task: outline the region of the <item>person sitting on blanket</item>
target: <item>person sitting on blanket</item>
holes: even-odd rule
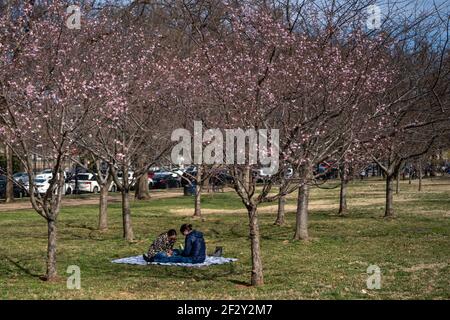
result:
[[[171,251],[167,253],[163,252],[160,252],[154,256],[154,258],[146,261],[150,262],[169,263],[185,263],[194,264],[203,263],[206,258],[206,247],[205,242],[203,237],[203,233],[192,229],[192,225],[184,224],[180,227],[180,231],[185,237],[185,246],[183,251],[176,249]]]
[[[206,256],[206,247],[204,238],[203,233],[192,229],[192,224],[183,224],[180,229],[180,231],[185,237],[185,246],[183,252],[180,253],[181,256],[192,261],[189,263],[204,263]]]
[[[153,242],[149,248],[147,254],[143,255],[144,260],[148,262],[152,262],[156,256],[160,255],[167,256],[171,256],[173,253],[173,247],[175,243],[177,238],[177,234],[176,230],[172,229],[159,235]]]

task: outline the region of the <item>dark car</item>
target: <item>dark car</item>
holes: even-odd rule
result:
[[[331,179],[336,179],[338,176],[338,169],[337,169],[335,164],[326,162],[322,162],[316,166],[316,168],[314,171],[314,175],[318,175],[318,179],[326,180]]]
[[[210,176],[209,180],[210,186],[215,186],[222,187],[228,185],[233,185],[234,181],[233,177],[225,170],[216,170],[216,171],[206,173]],[[196,182],[197,170],[190,170],[188,169],[183,175],[181,179],[181,186],[185,186],[190,185]]]
[[[171,174],[169,173],[164,173],[160,174],[155,174],[153,178],[153,189],[157,189],[179,188],[181,186],[181,182],[179,177],[175,177]]]
[[[213,173],[210,179],[210,184],[213,186],[217,186],[222,187],[228,185],[232,185],[234,184],[234,180],[232,176],[225,170],[221,170],[221,171]]]
[[[0,199],[4,199],[6,194],[7,177],[4,175],[0,175]],[[14,183],[13,191],[14,193],[14,197],[17,198],[21,198],[27,195],[27,192],[16,183]]]
[[[183,187],[189,185],[196,182],[197,171],[195,170],[186,170],[188,171],[184,172],[181,178],[181,186]]]

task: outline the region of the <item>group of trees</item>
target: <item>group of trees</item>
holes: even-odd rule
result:
[[[56,232],[64,185],[63,162],[68,159],[81,163],[74,155],[74,150],[82,151],[93,160],[101,188],[99,229],[107,229],[107,191],[113,180],[122,192],[123,236],[128,241],[133,240],[129,196],[131,185],[127,173],[133,170],[140,198],[146,198],[148,168],[168,160],[173,144],[171,133],[178,128],[192,129],[194,121],[201,121],[206,130],[266,130],[272,136],[278,129],[280,142],[258,153],[279,154],[279,170],[257,186],[252,170],[262,166],[246,153],[242,162],[230,164],[221,155],[220,149],[209,147],[215,165],[198,165],[196,207],[195,214],[199,215],[201,185],[221,167],[232,175],[234,188],[248,212],[252,259],[251,284],[260,285],[264,283],[260,244],[258,207],[262,202],[279,201],[279,210],[276,224],[283,224],[285,196],[298,191],[295,239],[308,239],[308,204],[309,190],[323,174],[314,169],[319,162],[332,161],[339,169],[341,181],[341,214],[346,212],[345,189],[351,175],[375,160],[386,175],[386,217],[393,216],[392,183],[402,165],[449,144],[449,85],[450,57],[448,48],[449,14],[446,6],[438,4],[421,9],[393,1],[381,5],[383,18],[376,29],[368,28],[367,21],[374,18],[367,9],[376,1],[234,1],[212,0],[186,1],[134,1],[130,3],[85,1],[81,3],[81,29],[67,28],[69,1],[12,1],[0,1],[0,134],[6,147],[22,164],[29,176],[29,195],[34,209],[46,220],[48,227],[47,280],[56,278]],[[35,193],[32,155],[37,153],[44,148],[52,160],[53,179],[45,196]],[[205,135],[200,145],[218,145],[212,135]],[[252,147],[252,141],[246,141],[247,150]],[[288,169],[292,169],[294,175],[286,176]],[[405,9],[412,14],[403,16]]]

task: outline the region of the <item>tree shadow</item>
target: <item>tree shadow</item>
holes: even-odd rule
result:
[[[230,282],[236,285],[236,286],[249,288],[252,287],[250,283],[248,282],[232,279],[228,281]]]
[[[11,257],[7,256],[4,256],[5,259],[21,271],[25,274],[32,277],[37,278],[41,278],[42,275],[41,274],[37,274],[30,270],[30,269],[23,266],[21,264],[20,260],[14,261]]]
[[[227,277],[236,273],[235,267],[231,262],[226,269],[222,268],[217,268],[217,266],[213,266],[198,268],[191,268],[171,266],[149,266],[152,268],[159,268],[158,272],[154,272],[150,277],[155,278],[166,278],[189,279],[193,279],[196,281],[213,281],[220,278]]]
[[[100,231],[97,227],[89,226],[89,225],[85,223],[79,224],[81,223],[67,222],[65,223],[61,223],[63,227],[69,229],[69,230],[65,230],[64,234],[73,238],[75,238],[80,240],[84,240],[105,241],[109,239],[100,238],[96,236],[101,235],[105,232],[101,230]],[[73,232],[71,232],[70,229],[83,229],[89,231],[88,235],[87,236],[79,235]]]
[[[62,227],[69,228],[86,229],[92,231],[98,231],[97,228],[90,226],[89,226],[85,223],[79,224],[81,223],[70,222],[66,222],[64,223],[60,223],[64,226]]]

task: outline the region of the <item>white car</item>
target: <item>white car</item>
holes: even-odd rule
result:
[[[128,174],[128,181],[131,187],[135,184],[136,180],[134,176],[134,172],[133,171],[129,171]],[[122,183],[123,179],[123,174],[122,172],[118,172],[117,175],[118,180]]]
[[[46,169],[42,171],[36,175],[36,178],[39,177],[39,179],[51,179],[53,176],[53,171],[50,169]]]
[[[49,182],[51,178],[45,178],[45,176],[36,176],[35,180],[34,181],[36,190],[37,189],[38,194],[45,194],[47,191],[50,185]]]
[[[47,178],[44,176],[37,175],[34,181],[35,185],[35,188],[39,194],[45,194],[48,190],[50,186],[50,182],[51,178]],[[68,194],[70,189],[70,185],[68,183],[64,183],[64,191],[63,189],[64,194]],[[29,189],[29,185],[28,180],[26,183],[23,184],[27,191]]]
[[[81,173],[77,175],[77,179],[73,178],[71,180],[69,184],[69,188],[71,188],[66,192],[72,194],[76,189],[76,184],[78,181],[78,191],[81,192],[93,193],[97,193],[100,191],[100,187],[98,183],[94,174],[90,173]],[[117,188],[115,184],[111,182],[111,185],[109,189],[110,192],[116,192]]]
[[[289,178],[293,177],[294,173],[293,169],[292,168],[288,168],[285,174],[285,178]]]
[[[39,178],[39,179],[43,178],[44,179],[51,179],[53,177],[53,173],[52,169],[45,169],[36,175],[36,178],[40,177]],[[64,173],[64,177],[66,180],[67,176],[67,174],[65,171]]]
[[[137,182],[137,180],[133,171],[129,171],[128,174],[128,181],[130,185],[131,188],[133,188]],[[117,175],[118,180],[119,180],[121,184],[123,180],[123,174],[122,172],[118,172]],[[149,177],[148,176],[148,181],[149,187],[153,186],[153,179]]]
[[[172,169],[171,172],[173,177],[182,177],[184,173],[186,170],[179,168],[174,168],[176,169]]]
[[[269,168],[263,167],[265,168],[256,169],[255,172],[258,178],[262,179],[266,178],[270,178],[272,175],[270,168]]]

